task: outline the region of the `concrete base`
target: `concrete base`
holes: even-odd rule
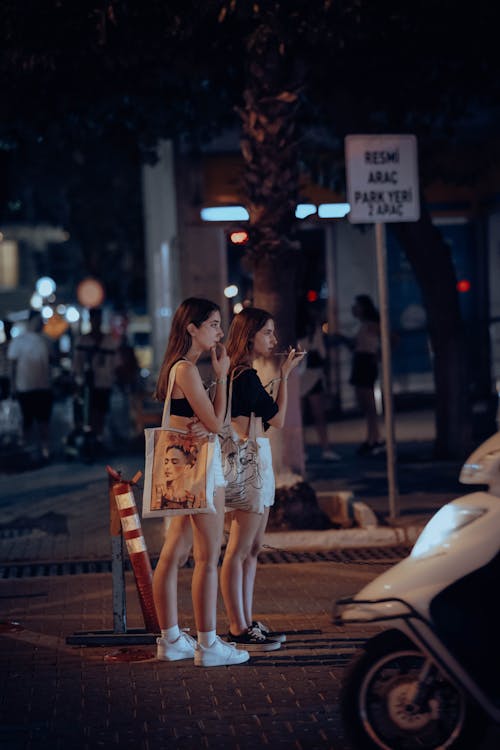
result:
[[[372,528],[378,525],[377,517],[370,507],[365,503],[355,499],[353,493],[348,491],[340,491],[334,492],[324,491],[316,493],[317,501],[320,508],[328,517],[332,523],[343,528],[350,528],[355,526],[361,528]]]

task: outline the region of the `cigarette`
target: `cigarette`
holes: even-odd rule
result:
[[[282,352],[274,352],[273,355],[276,356],[288,356],[290,352],[291,351],[284,351]],[[307,351],[301,350],[296,350],[294,355],[304,355],[308,353]]]

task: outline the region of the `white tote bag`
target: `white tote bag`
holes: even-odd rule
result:
[[[230,379],[227,410],[222,431],[220,435],[224,478],[226,482],[225,495],[225,505],[227,510],[243,510],[248,512],[263,513],[264,509],[264,493],[265,487],[260,456],[259,443],[256,437],[256,419],[253,411],[250,417],[248,437],[240,438],[231,424],[231,408],[232,390],[234,375],[234,371]]]
[[[145,468],[142,513],[143,517],[186,515],[197,513],[215,513],[214,499],[215,489],[215,469],[214,465],[215,435],[199,438],[185,430],[169,427],[171,396],[178,362],[171,368],[165,400],[161,428],[145,428]]]

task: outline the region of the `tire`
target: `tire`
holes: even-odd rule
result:
[[[425,657],[414,644],[398,631],[389,631],[373,638],[349,666],[344,677],[340,697],[340,706],[343,724],[355,750],[467,750],[479,746],[480,736],[485,730],[485,722],[479,709],[459,690],[440,673],[436,671],[429,687],[428,710],[411,709],[411,705],[406,703],[405,695],[424,665]]]

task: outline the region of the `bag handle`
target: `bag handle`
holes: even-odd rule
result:
[[[227,400],[226,411],[222,427],[223,431],[229,427],[231,420],[231,407],[232,399],[233,383],[235,371],[233,370],[231,373],[229,380],[229,384]]]
[[[170,418],[171,400],[171,396],[175,380],[175,375],[178,365],[182,362],[187,360],[181,359],[174,363],[174,364],[170,369],[166,395],[165,398],[162,417],[161,426],[162,428],[169,427]]]
[[[256,420],[255,413],[252,411],[250,416],[249,429],[248,439],[254,441],[252,442],[256,442]]]

